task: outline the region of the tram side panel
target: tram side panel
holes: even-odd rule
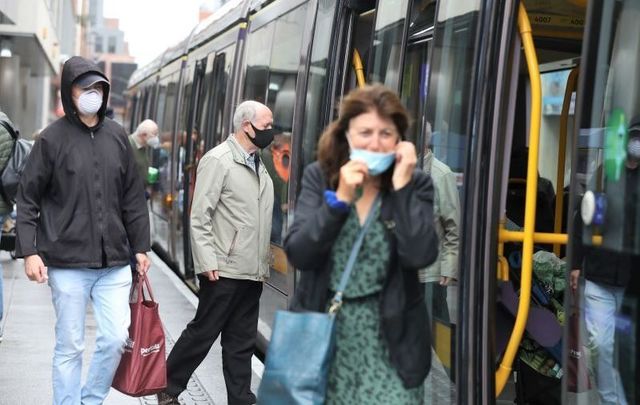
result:
[[[261,152],[261,161],[269,173],[274,184],[274,203],[271,236],[271,270],[270,279],[265,285],[261,299],[259,329],[262,346],[269,338],[275,311],[287,308],[292,294],[294,270],[289,268],[282,246],[287,224],[289,194],[289,175],[291,162],[299,157],[292,155],[291,145],[294,134],[294,117],[296,94],[302,91],[297,80],[302,42],[309,3],[294,4],[279,2],[257,13],[250,24],[246,47],[242,99],[253,99],[265,104],[272,110],[274,117],[274,126],[278,131],[273,143]]]

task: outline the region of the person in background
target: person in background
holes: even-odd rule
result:
[[[2,125],[0,125],[0,172],[6,165],[11,155],[12,149],[15,141],[9,130]],[[0,231],[1,231],[7,218],[13,210],[13,204],[5,201],[0,196]],[[3,269],[0,263],[0,342],[2,341],[3,337]],[[7,115],[0,111],[0,120],[14,127]]]
[[[455,283],[458,277],[460,210],[460,204],[455,175],[447,165],[435,157],[431,148],[431,125],[427,121],[425,133],[425,143],[427,147],[423,162],[423,170],[432,177],[434,188],[434,212],[435,228],[439,242],[438,257],[432,265],[419,271],[420,282],[425,283],[425,299],[432,322],[437,319],[446,325],[451,324],[447,302],[447,289]]]
[[[65,115],[45,128],[32,150],[20,181],[17,197],[17,225],[16,256],[23,257],[28,278],[39,283],[49,282],[56,316],[56,339],[53,360],[53,404],[101,404],[108,394],[126,342],[130,320],[129,295],[132,281],[129,266],[130,247],[136,254],[138,272],[146,273],[150,263],[146,253],[150,248],[149,216],[143,193],[143,184],[137,172],[133,152],[124,128],[104,115],[111,85],[95,63],[75,55],[65,62],[62,71],[61,94]],[[84,385],[81,384],[85,321],[88,303],[91,303],[97,327],[95,348]]]
[[[143,181],[145,186],[149,186],[148,181],[148,173],[150,164],[148,154],[149,148],[155,149],[159,147],[160,143],[158,135],[158,126],[152,119],[144,119],[138,126],[135,132],[129,136],[129,141],[133,149],[138,172]]]
[[[337,315],[335,353],[329,374],[325,404],[420,404],[423,399],[423,382],[428,373],[431,362],[430,332],[422,285],[418,281],[418,270],[434,262],[437,256],[438,242],[434,228],[433,205],[433,187],[430,177],[416,168],[417,157],[414,145],[402,139],[409,125],[408,114],[395,93],[380,84],[354,90],[342,100],[338,119],[329,125],[321,136],[318,147],[318,161],[305,168],[293,223],[285,240],[285,249],[289,260],[302,273],[293,304],[293,309],[325,312],[337,288],[352,248],[365,218],[372,211],[374,220],[365,237],[343,296],[343,304]]]
[[[199,279],[200,290],[198,307],[194,318],[182,333],[168,357],[167,364],[167,389],[158,395],[158,405],[179,404],[178,396],[186,387],[190,377],[206,356],[215,341],[221,333],[223,368],[229,404],[254,404],[257,398],[251,391],[251,358],[255,349],[260,298],[264,282],[269,276],[270,239],[274,191],[273,183],[257,152],[270,145],[274,138],[273,117],[270,109],[257,101],[245,101],[236,108],[233,118],[235,132],[222,143],[205,154],[198,165],[191,215],[191,232],[194,266]]]

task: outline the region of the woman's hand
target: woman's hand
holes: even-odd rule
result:
[[[417,161],[417,156],[415,147],[411,142],[405,141],[397,143],[396,150],[396,159],[395,166],[392,178],[392,183],[395,190],[399,190],[408,184],[411,180]]]
[[[365,163],[360,161],[352,161],[350,160],[341,167],[339,182],[336,192],[337,199],[346,203],[350,204],[355,200],[357,188],[362,186],[364,180],[368,174],[368,169]]]

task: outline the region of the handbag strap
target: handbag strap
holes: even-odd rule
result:
[[[155,302],[150,284],[148,278],[146,274],[138,275],[138,276],[134,284],[131,289],[130,293],[130,297],[129,301],[132,302],[133,298],[134,290],[137,294],[136,298],[136,302],[140,303],[144,300],[146,300],[146,298],[144,290],[144,286],[146,286],[146,289],[149,295],[150,301]]]
[[[374,218],[378,206],[380,202],[380,195],[379,193],[374,201],[355,242],[352,248],[337,290],[332,300],[329,312],[330,314],[334,314],[341,308],[343,293],[346,287],[353,269],[359,251],[362,245],[365,236]]]

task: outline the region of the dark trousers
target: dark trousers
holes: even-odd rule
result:
[[[187,326],[176,343],[167,360],[168,383],[166,393],[177,397],[186,387],[190,377],[206,356],[217,337],[221,334],[223,369],[229,404],[252,404],[256,402],[256,397],[251,391],[251,358],[254,352],[256,340],[259,309],[259,300],[263,287],[261,282],[223,278],[213,282],[204,277],[200,277],[200,285],[199,302],[194,319]]]

